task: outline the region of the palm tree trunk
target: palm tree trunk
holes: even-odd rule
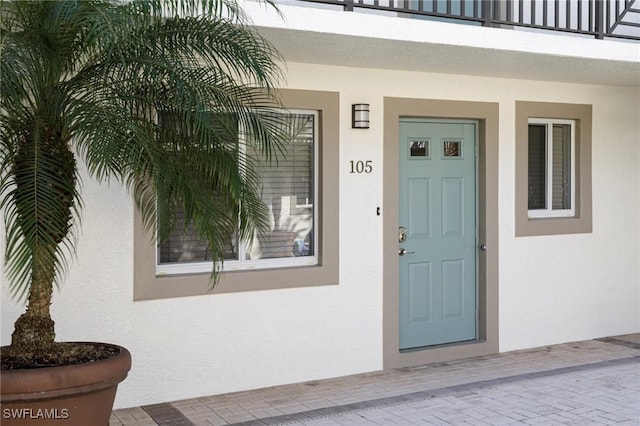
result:
[[[76,163],[75,158],[62,131],[54,125],[44,129],[25,141],[16,157],[16,174],[23,173],[16,178],[16,197],[30,202],[17,203],[17,210],[24,232],[31,232],[37,236],[31,238],[31,272],[28,304],[25,312],[16,321],[11,344],[17,351],[24,353],[42,353],[51,348],[55,339],[54,322],[51,318],[50,309],[57,263],[60,253],[58,247],[67,236],[73,219],[74,191],[76,180]]]
[[[55,339],[54,322],[51,318],[50,312],[54,275],[54,263],[48,254],[43,249],[34,250],[33,269],[28,304],[26,312],[20,316],[16,322],[12,338],[12,346],[20,352],[37,353],[45,351],[53,345]]]

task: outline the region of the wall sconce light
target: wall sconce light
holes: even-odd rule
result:
[[[370,121],[369,118],[369,104],[352,104],[352,129],[368,129]]]

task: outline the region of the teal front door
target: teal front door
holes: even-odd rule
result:
[[[400,301],[400,350],[442,344],[474,340],[477,332],[476,271],[476,122],[433,120],[407,118],[400,121],[399,228],[398,232]]]

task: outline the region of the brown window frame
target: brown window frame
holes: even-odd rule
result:
[[[515,152],[516,156],[515,169],[515,233],[516,237],[525,236],[574,234],[592,232],[592,157],[591,153],[592,137],[592,106],[587,104],[552,103],[545,102],[516,101],[515,108],[515,131],[516,141]],[[573,120],[575,124],[575,196],[573,202],[575,206],[575,215],[565,217],[529,217],[528,200],[528,133],[529,119],[548,119]]]
[[[337,285],[339,276],[339,182],[339,94],[335,92],[282,89],[279,94],[282,103],[286,108],[316,110],[319,115],[319,158],[318,165],[319,169],[317,186],[318,196],[318,265],[221,272],[219,283],[212,291],[210,284],[210,273],[165,275],[160,276],[156,275],[156,242],[153,234],[144,229],[140,213],[136,210],[134,214],[134,300],[145,300],[192,296],[210,294],[331,285]]]

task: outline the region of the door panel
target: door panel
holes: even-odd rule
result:
[[[423,263],[414,263],[409,265],[409,299],[410,303],[409,322],[431,321],[431,306],[431,265],[428,261]]]
[[[444,178],[441,180],[442,196],[442,237],[460,238],[464,233],[464,178]]]
[[[443,311],[443,318],[447,319],[462,318],[464,309],[464,262],[461,258],[457,260],[448,260],[442,262]]]
[[[400,349],[406,349],[475,339],[477,326],[476,297],[476,169],[475,149],[476,124],[469,122],[438,122],[434,120],[402,119],[400,123],[400,150],[399,225],[407,228],[407,239],[398,246],[406,251],[399,257],[400,277]]]
[[[427,178],[409,178],[407,183],[408,185],[408,228],[409,236],[416,238],[430,238],[431,229],[430,220],[430,216],[420,212],[430,211],[431,207],[431,181]]]

